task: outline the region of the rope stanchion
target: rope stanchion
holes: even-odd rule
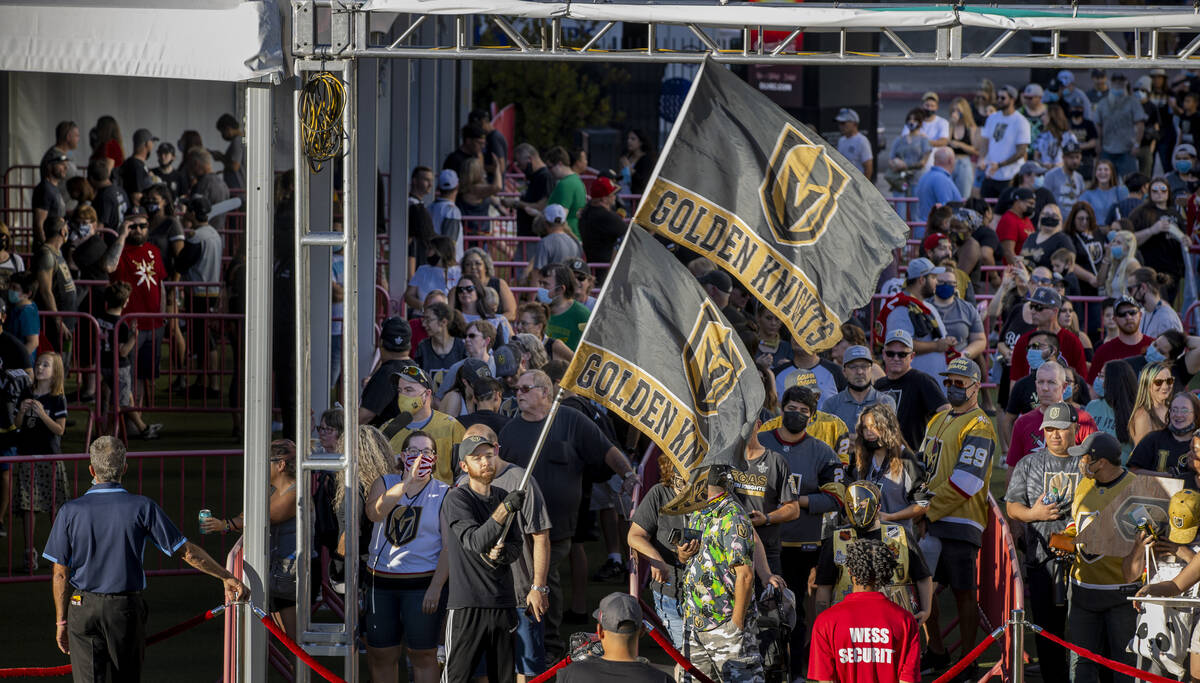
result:
[[[569,655],[558,662],[546,671],[534,678],[528,683],[543,683],[553,677],[556,673],[558,671],[564,668],[573,661]]]
[[[282,644],[315,672],[331,683],[348,683],[317,661],[297,644],[272,620],[271,616],[259,607],[251,605],[253,610],[267,629]]]
[[[644,617],[643,621],[648,633],[671,658],[691,675],[702,683],[715,683],[678,651],[668,639],[662,634],[661,630]]]
[[[1179,683],[1173,679],[1140,670],[1130,665],[1100,656],[1074,644],[1068,642],[1039,626],[1030,624],[1030,626],[1037,634],[1042,636],[1054,643],[1098,664],[1103,665],[1125,675],[1151,683]]]
[[[150,646],[186,631],[221,614],[226,609],[226,605],[220,605],[201,614],[168,628],[147,637],[145,645]],[[54,667],[32,667],[0,669],[0,679],[11,678],[46,677],[66,676],[72,674],[72,666],[68,664]]]
[[[935,680],[934,683],[948,683],[960,674],[966,667],[972,663],[988,649],[993,644],[1006,629],[1007,625],[998,628],[986,637],[961,660]]]

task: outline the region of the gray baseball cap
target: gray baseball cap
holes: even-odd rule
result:
[[[598,608],[593,613],[593,617],[597,619],[603,629],[610,632],[625,634],[635,633],[641,626],[643,618],[642,610],[636,598],[626,593],[615,592],[610,594],[601,600]]]
[[[940,274],[945,272],[945,268],[935,266],[928,258],[920,257],[911,261],[908,265],[906,280],[910,281],[932,274]]]
[[[865,360],[869,362],[873,360],[871,352],[866,346],[859,345],[855,345],[847,348],[844,353],[843,358],[843,366],[851,362],[857,360]]]
[[[885,347],[888,343],[895,342],[902,343],[910,349],[913,349],[913,340],[911,335],[907,330],[901,329],[895,329],[888,332],[884,341]]]
[[[1059,402],[1048,407],[1043,415],[1043,419],[1041,423],[1041,428],[1066,429],[1075,424],[1078,424],[1078,412],[1066,402]]]

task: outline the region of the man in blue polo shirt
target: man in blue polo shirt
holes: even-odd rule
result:
[[[222,581],[227,601],[244,600],[250,590],[202,549],[186,539],[158,505],[144,496],[129,494],[119,483],[126,469],[126,448],[116,438],[105,436],[91,443],[89,469],[95,483],[83,496],[64,504],[55,520],[43,556],[54,563],[53,594],[56,612],[56,641],[60,650],[70,656],[75,681],[110,680],[139,681],[144,657],[146,606],[141,594],[146,585],[142,559],[147,538],[169,557],[183,547],[183,559],[191,566]]]
[[[925,221],[930,211],[938,206],[954,202],[962,202],[963,198],[952,178],[955,161],[953,150],[948,147],[941,147],[934,150],[932,167],[922,175],[916,189],[916,195],[918,200],[917,213],[917,220]]]

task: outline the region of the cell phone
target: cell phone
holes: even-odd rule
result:
[[[682,541],[682,529],[674,528],[669,531],[668,541],[671,545],[676,546],[681,545]]]
[[[688,528],[681,529],[673,529],[669,532],[668,541],[673,545],[678,546],[693,541],[699,541],[702,537],[702,531]]]

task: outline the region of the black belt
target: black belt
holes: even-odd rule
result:
[[[88,591],[80,589],[74,589],[78,593],[100,597],[121,597],[138,596],[142,594],[143,590],[128,591],[112,593],[104,593]]]

